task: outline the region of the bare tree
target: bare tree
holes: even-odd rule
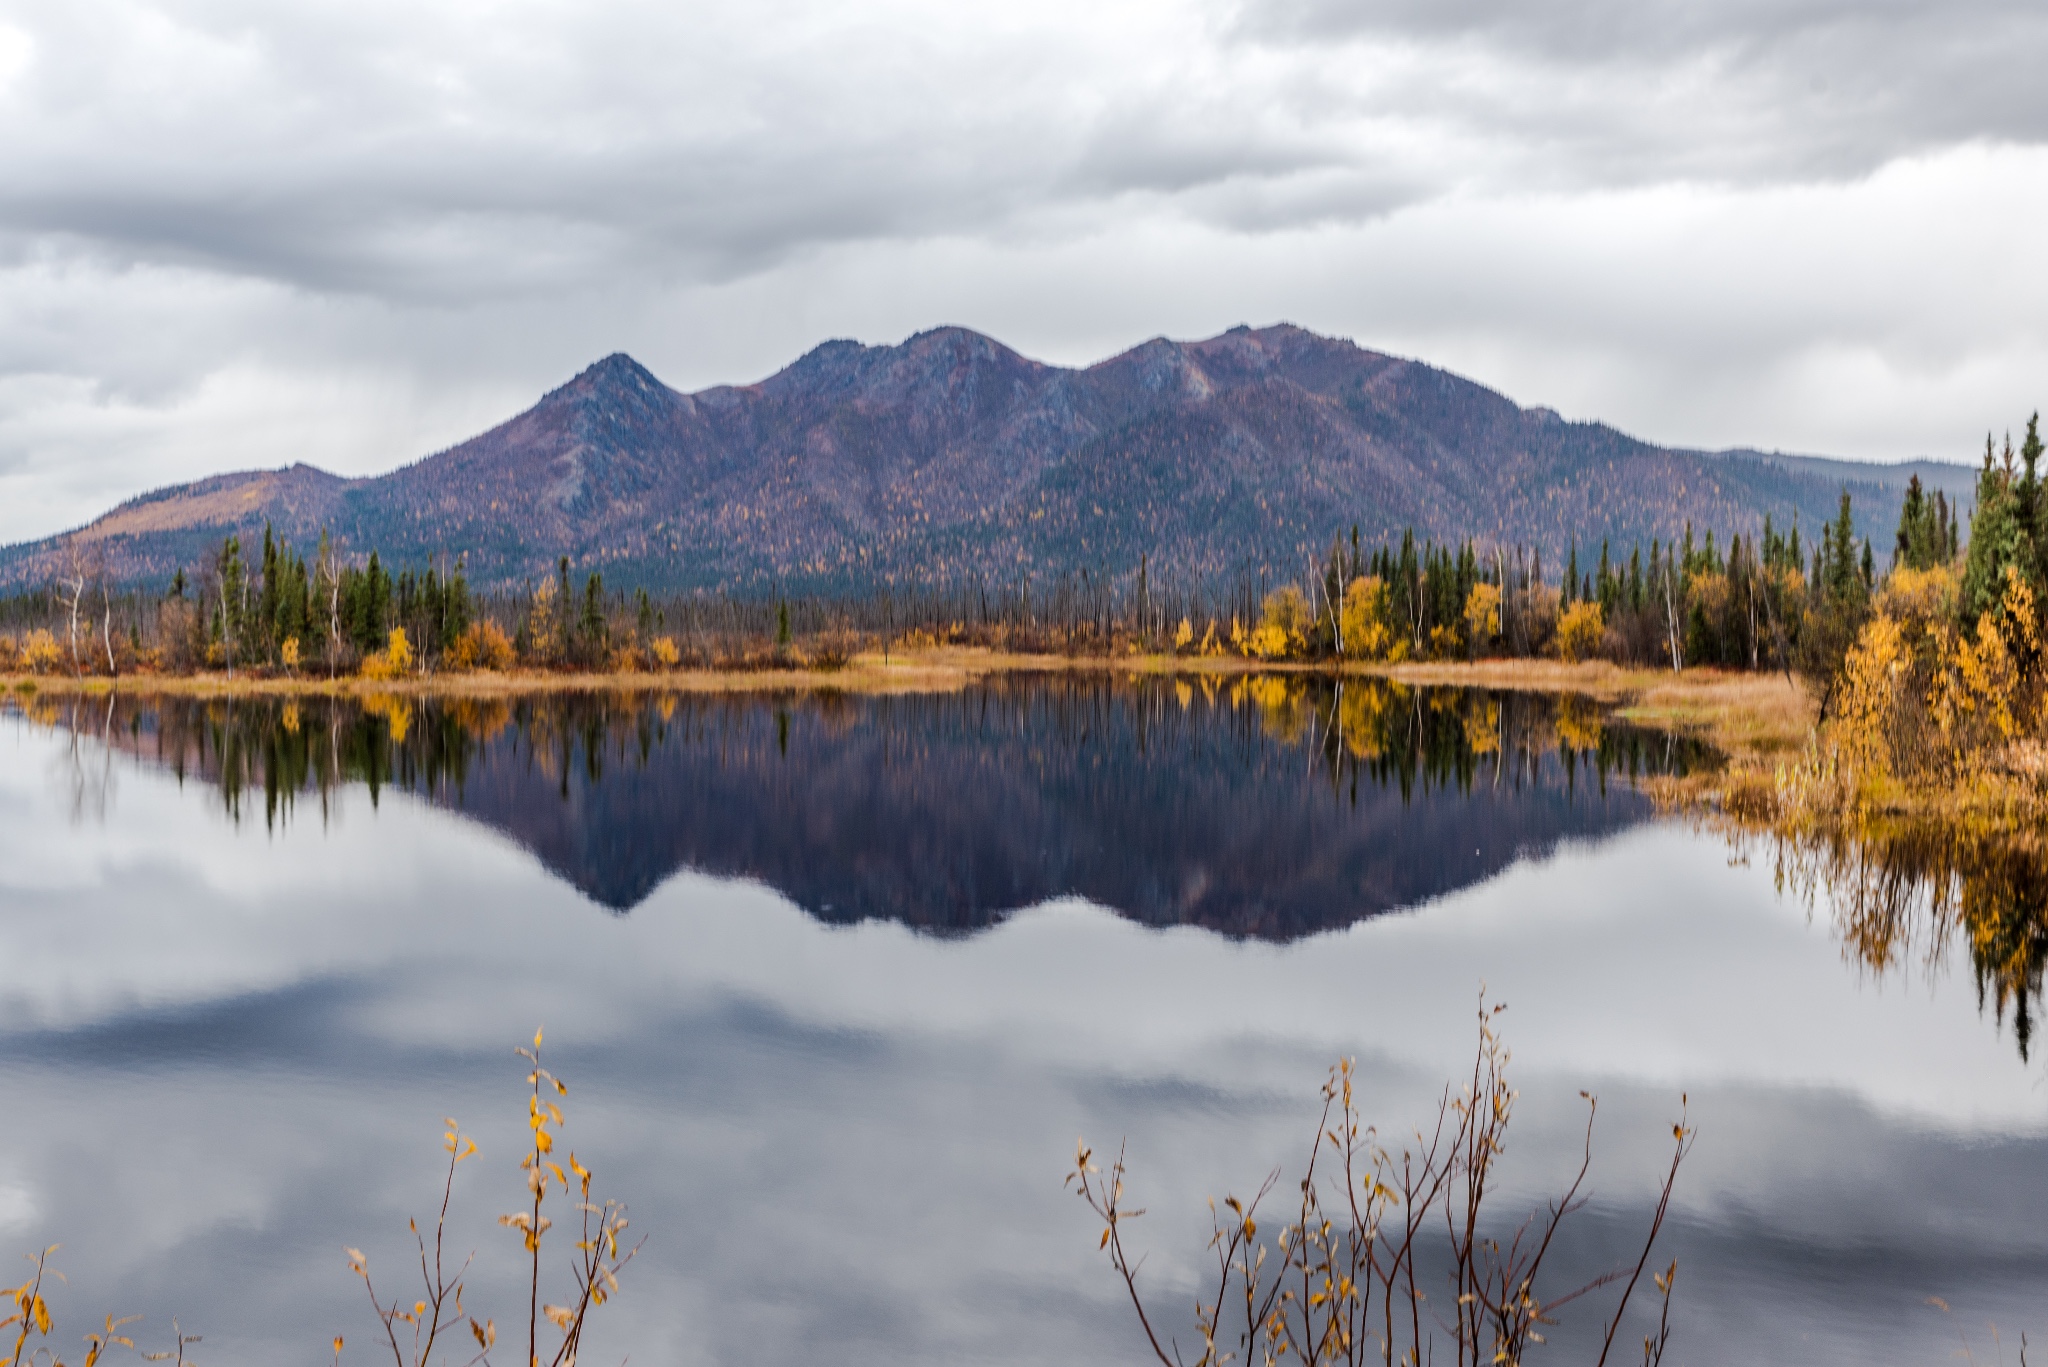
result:
[[[63,570],[59,580],[59,590],[66,604],[70,655],[75,676],[82,677],[82,661],[79,648],[79,624],[81,605],[87,585],[87,575],[83,555],[75,535],[66,542]]]
[[[1622,1287],[1601,1339],[1597,1367],[1607,1364],[1668,1212],[1675,1178],[1693,1138],[1682,1117],[1674,1129],[1674,1152],[1637,1259],[1555,1296],[1543,1294],[1539,1282],[1565,1220],[1585,1207],[1595,1104],[1590,1096],[1582,1161],[1563,1194],[1504,1232],[1484,1214],[1516,1095],[1504,1078],[1507,1055],[1493,1024],[1500,1010],[1481,1001],[1479,1045],[1471,1073],[1456,1092],[1446,1087],[1433,1126],[1417,1131],[1397,1153],[1360,1122],[1349,1060],[1332,1070],[1293,1215],[1261,1235],[1260,1207],[1283,1185],[1276,1169],[1248,1201],[1229,1196],[1212,1214],[1210,1290],[1194,1306],[1200,1353],[1188,1362],[1171,1335],[1164,1339],[1137,1286],[1139,1262],[1125,1244],[1125,1226],[1145,1212],[1126,1206],[1124,1157],[1120,1152],[1104,1175],[1083,1143],[1068,1181],[1104,1224],[1100,1239],[1160,1367],[1275,1367],[1291,1358],[1306,1367],[1405,1366],[1435,1361],[1441,1347],[1459,1367],[1519,1367],[1561,1309],[1611,1284]],[[1677,1269],[1674,1263],[1652,1278],[1663,1300],[1655,1328],[1642,1339],[1642,1363],[1657,1367],[1669,1341],[1669,1298]],[[1420,1266],[1446,1261],[1449,1296],[1435,1301]]]

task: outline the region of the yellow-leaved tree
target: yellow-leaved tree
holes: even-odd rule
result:
[[[1248,635],[1245,642],[1245,653],[1267,660],[1282,659],[1304,646],[1311,616],[1306,598],[1297,586],[1286,585],[1269,593],[1263,601],[1261,621]]]
[[[487,670],[503,672],[511,669],[516,662],[516,653],[511,641],[496,623],[487,619],[473,620],[450,648],[447,657],[449,667],[459,670]]]
[[[1491,583],[1481,582],[1474,584],[1467,597],[1463,611],[1463,615],[1468,645],[1475,654],[1487,651],[1500,633],[1500,589]]]
[[[1389,594],[1385,583],[1377,576],[1362,576],[1353,580],[1345,590],[1340,610],[1340,617],[1345,653],[1354,658],[1374,661],[1401,658],[1405,653],[1406,642],[1392,626]]]
[[[53,634],[48,629],[38,628],[29,632],[22,645],[21,652],[25,664],[34,674],[42,674],[56,667],[61,659],[61,650]]]
[[[1576,662],[1592,655],[1598,648],[1605,630],[1604,615],[1599,603],[1588,600],[1581,600],[1562,610],[1557,617],[1555,641],[1559,657],[1567,662]]]
[[[401,677],[413,667],[414,654],[403,627],[393,627],[389,633],[385,650],[364,656],[360,670],[364,678],[380,681]]]

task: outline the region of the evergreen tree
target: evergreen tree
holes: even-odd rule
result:
[[[602,577],[600,573],[593,571],[586,579],[583,606],[577,628],[579,641],[585,660],[594,667],[602,667],[609,649],[609,631],[604,609]]]
[[[1911,478],[1902,507],[1893,556],[1893,565],[1915,570],[1925,570],[1945,560],[1946,528],[1939,508],[1926,497],[1918,474]]]
[[[1978,481],[1976,509],[1971,520],[1971,532],[1960,597],[1964,621],[1973,622],[1987,612],[1995,612],[2003,599],[2006,569],[2013,566],[2031,577],[2036,563],[2033,543],[2022,522],[2011,443],[2007,440],[2002,464],[1994,464],[1994,446],[1988,434]]]

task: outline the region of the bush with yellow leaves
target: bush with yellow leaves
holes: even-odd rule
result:
[[[394,627],[390,630],[385,650],[365,655],[359,670],[363,678],[375,681],[386,681],[402,677],[411,670],[414,662],[414,654],[403,627]]]
[[[48,629],[38,628],[29,632],[22,643],[20,653],[23,664],[33,673],[41,675],[58,667],[62,659],[62,650],[53,634]]]
[[[1559,657],[1570,664],[1592,656],[1598,649],[1605,631],[1604,615],[1600,603],[1590,600],[1580,600],[1563,609],[1557,616],[1555,642]]]
[[[1284,1183],[1277,1169],[1251,1195],[1214,1202],[1207,1285],[1195,1296],[1194,1354],[1183,1359],[1172,1335],[1162,1333],[1138,1283],[1143,1258],[1129,1246],[1132,1225],[1143,1213],[1128,1198],[1126,1161],[1121,1148],[1102,1169],[1083,1140],[1067,1181],[1099,1222],[1099,1243],[1160,1367],[1296,1362],[1315,1367],[1427,1362],[1479,1367],[1522,1364],[1566,1305],[1618,1283],[1603,1342],[1611,1349],[1646,1270],[1663,1303],[1640,1354],[1645,1367],[1662,1362],[1670,1337],[1669,1310],[1677,1263],[1658,1271],[1650,1263],[1692,1135],[1681,1104],[1668,1165],[1634,1264],[1575,1288],[1549,1289],[1545,1268],[1561,1227],[1588,1204],[1582,1193],[1591,1165],[1594,1100],[1588,1099],[1583,1162],[1560,1197],[1536,1208],[1507,1239],[1495,1239],[1502,1156],[1517,1095],[1505,1076],[1509,1057],[1495,1024],[1500,1009],[1481,999],[1477,1056],[1462,1081],[1447,1087],[1433,1125],[1423,1125],[1403,1144],[1385,1140],[1361,1118],[1350,1059],[1330,1069],[1304,1173]],[[1450,1280],[1441,1301],[1413,1270],[1417,1265],[1442,1267]],[[1284,1200],[1287,1205],[1268,1218],[1266,1206]]]
[[[471,622],[449,649],[446,662],[450,668],[461,671],[482,670],[506,673],[516,664],[516,653],[512,642],[496,623],[487,619],[478,619]]]
[[[1251,631],[1243,632],[1233,623],[1234,640],[1245,655],[1265,660],[1280,660],[1297,652],[1304,644],[1312,619],[1305,595],[1295,585],[1287,585],[1268,593],[1261,605],[1261,620]]]
[[[554,1158],[559,1132],[566,1123],[561,1105],[567,1086],[541,1065],[542,1032],[536,1031],[532,1046],[515,1051],[527,1061],[529,1147],[519,1163],[526,1194],[521,1209],[498,1217],[498,1224],[519,1234],[530,1268],[524,1360],[539,1367],[573,1367],[581,1351],[588,1315],[619,1292],[618,1275],[640,1248],[621,1241],[628,1224],[622,1203],[592,1201],[593,1173],[571,1152]],[[402,1297],[382,1298],[372,1279],[366,1254],[347,1248],[349,1269],[362,1279],[394,1367],[430,1367],[439,1341],[467,1333],[478,1347],[472,1363],[483,1363],[499,1339],[495,1319],[479,1320],[464,1309],[462,1301],[468,1261],[450,1269],[444,1251],[456,1169],[479,1151],[475,1142],[450,1118],[442,1137],[447,1164],[431,1245],[416,1220],[412,1225],[415,1247],[405,1262],[417,1265],[422,1287],[409,1306]],[[576,1211],[580,1235],[569,1256],[571,1283],[559,1304],[542,1299],[543,1249],[555,1221],[543,1213],[556,1192]],[[544,1320],[554,1327],[558,1342],[544,1345],[538,1325]],[[333,1342],[337,1363],[346,1344],[337,1336]]]
[[[1377,576],[1362,576],[1352,580],[1345,590],[1339,611],[1344,653],[1351,658],[1371,661],[1398,660],[1405,657],[1407,642],[1393,624],[1390,596],[1386,584]]]
[[[1473,652],[1482,653],[1489,649],[1500,633],[1501,621],[1501,591],[1497,585],[1482,581],[1472,586],[1463,609],[1463,619],[1467,643]]]
[[[555,1157],[567,1087],[541,1063],[542,1032],[535,1031],[532,1047],[515,1050],[530,1066],[526,1077],[529,1144],[520,1162],[522,1207],[497,1221],[519,1235],[530,1266],[525,1342],[526,1362],[547,1367],[572,1367],[582,1352],[589,1314],[619,1294],[619,1275],[641,1247],[623,1242],[628,1223],[624,1206],[615,1200],[593,1200],[593,1172],[571,1152]],[[378,1324],[378,1356],[389,1351],[396,1367],[423,1367],[456,1359],[447,1353],[448,1344],[466,1336],[477,1345],[470,1366],[485,1364],[500,1335],[494,1318],[477,1319],[462,1304],[469,1259],[453,1262],[447,1248],[457,1169],[478,1153],[477,1143],[449,1118],[441,1140],[447,1159],[436,1219],[429,1235],[417,1220],[410,1222],[413,1246],[403,1260],[422,1280],[414,1300],[380,1294],[372,1278],[369,1257],[357,1248],[346,1248],[348,1269],[362,1280]],[[50,1264],[54,1245],[29,1258],[33,1274],[19,1286],[0,1289],[0,1336],[12,1331],[13,1341],[0,1367],[58,1366],[59,1360],[48,1344],[56,1323],[45,1289],[62,1275]],[[543,1299],[543,1252],[559,1245],[547,1238],[555,1222],[544,1213],[557,1200],[569,1203],[569,1227],[579,1233],[568,1258],[569,1279],[558,1301]],[[108,1348],[137,1346],[124,1330],[141,1318],[106,1316],[99,1331],[85,1335],[82,1367],[98,1367]],[[174,1351],[142,1354],[145,1360],[188,1365],[187,1349],[201,1341],[172,1320]],[[347,1347],[343,1336],[330,1341],[336,1365]]]

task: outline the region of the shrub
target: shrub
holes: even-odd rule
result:
[[[58,666],[62,657],[62,652],[53,634],[47,629],[39,628],[30,632],[23,643],[21,650],[23,660],[32,673],[42,674]]]
[[[1247,633],[1233,623],[1233,640],[1244,654],[1267,660],[1281,659],[1293,653],[1303,644],[1311,618],[1306,599],[1298,587],[1287,585],[1268,594],[1262,603],[1260,623]]]
[[[391,680],[402,676],[410,670],[414,661],[413,652],[403,627],[395,627],[390,630],[386,650],[365,655],[361,665],[362,678],[377,681]]]
[[[1463,616],[1467,639],[1474,652],[1484,651],[1500,633],[1500,589],[1493,584],[1482,582],[1473,585],[1464,607]]]
[[[1398,1154],[1360,1121],[1349,1060],[1331,1070],[1305,1173],[1284,1185],[1277,1169],[1249,1199],[1228,1196],[1214,1211],[1209,1284],[1194,1306],[1199,1355],[1186,1363],[1156,1327],[1137,1285],[1140,1258],[1127,1247],[1128,1227],[1143,1211],[1126,1207],[1124,1156],[1120,1151],[1104,1174],[1083,1142],[1068,1181],[1102,1223],[1100,1241],[1161,1367],[1199,1367],[1295,1361],[1310,1367],[1363,1367],[1368,1363],[1456,1362],[1461,1367],[1518,1367],[1562,1307],[1614,1282],[1623,1286],[1606,1327],[1598,1362],[1607,1363],[1666,1217],[1679,1168],[1693,1137],[1681,1115],[1661,1193],[1635,1261],[1575,1289],[1548,1290],[1542,1274],[1559,1226],[1586,1206],[1594,1108],[1590,1096],[1583,1161],[1562,1196],[1536,1209],[1505,1240],[1489,1236],[1487,1216],[1516,1094],[1504,1077],[1508,1054],[1492,1024],[1500,1009],[1481,1000],[1478,1057],[1458,1091],[1445,1090],[1433,1129],[1425,1125]],[[1641,1349],[1646,1367],[1660,1363],[1669,1340],[1669,1298],[1677,1269],[1675,1263],[1652,1275],[1664,1310]],[[1417,1263],[1447,1262],[1447,1295],[1418,1286]],[[1265,1220],[1259,1207],[1280,1191],[1294,1208],[1278,1219]]]
[[[680,651],[673,637],[664,635],[656,638],[650,644],[650,652],[657,665],[664,670],[673,670],[679,665],[681,657]]]
[[[471,623],[450,648],[448,658],[449,667],[459,670],[481,669],[502,672],[510,670],[516,662],[516,654],[512,642],[496,623],[484,618]]]
[[[573,1367],[579,1355],[588,1314],[618,1293],[618,1274],[638,1253],[638,1245],[624,1246],[625,1207],[616,1201],[592,1202],[592,1172],[569,1151],[560,1161],[552,1157],[558,1132],[565,1124],[560,1102],[568,1090],[540,1063],[541,1032],[536,1032],[532,1049],[517,1050],[532,1065],[527,1077],[530,1147],[521,1162],[526,1209],[499,1217],[498,1224],[519,1234],[531,1264],[525,1360],[536,1367]],[[462,1307],[467,1259],[450,1271],[444,1257],[446,1225],[457,1167],[477,1152],[477,1144],[452,1120],[447,1120],[442,1149],[449,1157],[431,1244],[416,1220],[411,1225],[417,1250],[406,1262],[417,1266],[422,1281],[419,1296],[409,1304],[403,1296],[382,1300],[372,1281],[367,1257],[358,1249],[346,1249],[350,1270],[362,1279],[395,1367],[429,1367],[441,1336],[458,1339],[466,1331],[480,1350],[472,1362],[485,1363],[499,1336],[495,1320],[479,1322]],[[554,1222],[542,1213],[551,1192],[558,1190],[569,1204],[581,1233],[568,1260],[572,1279],[561,1304],[544,1303],[541,1296],[543,1243]],[[552,1349],[541,1342],[543,1318],[561,1335]],[[344,1341],[339,1336],[333,1341],[338,1360]]]
[[[1597,652],[1605,630],[1602,608],[1597,602],[1583,600],[1563,609],[1557,617],[1556,646],[1559,657],[1567,662],[1576,662]]]

